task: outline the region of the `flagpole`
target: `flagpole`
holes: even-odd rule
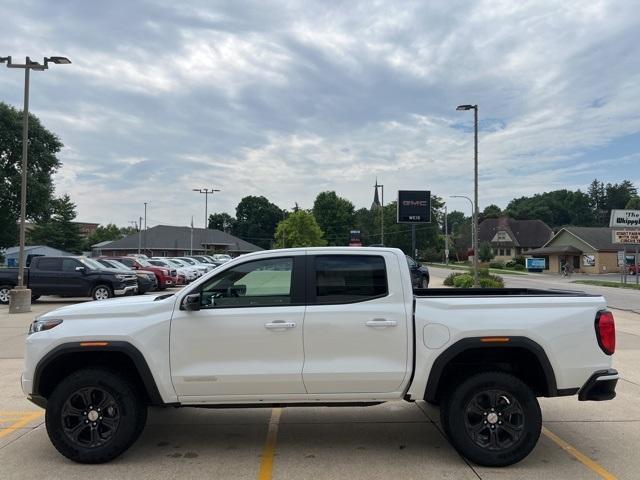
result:
[[[190,240],[190,255],[193,255],[193,215],[191,221]]]

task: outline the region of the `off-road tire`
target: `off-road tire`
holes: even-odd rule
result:
[[[541,432],[542,418],[538,401],[530,387],[517,377],[503,372],[484,372],[472,375],[447,393],[441,404],[441,420],[443,428],[453,446],[462,456],[479,465],[494,467],[502,467],[516,463],[523,459],[535,448]],[[509,416],[495,417],[502,412]],[[491,402],[491,398],[498,399],[495,404]],[[475,422],[477,418],[489,419]],[[473,434],[474,429],[483,430]],[[518,428],[511,428],[518,423]],[[494,438],[496,443],[491,444]]]
[[[123,453],[135,442],[142,432],[146,423],[147,407],[142,394],[129,380],[115,372],[104,368],[88,368],[74,372],[59,383],[48,398],[45,420],[48,435],[55,448],[64,456],[78,463],[93,464],[108,462]],[[95,391],[103,391],[113,399],[118,420],[117,425],[103,445],[89,446],[75,441],[66,433],[65,426],[69,429],[69,424],[65,425],[65,405],[80,392],[88,390],[92,391],[93,399],[96,399]],[[89,433],[92,423],[88,423]]]

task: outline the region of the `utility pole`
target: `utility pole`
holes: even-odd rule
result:
[[[193,191],[205,194],[205,219],[204,228],[207,229],[208,227],[208,195],[211,194],[213,195],[214,192],[219,192],[222,190],[217,189],[199,188],[197,189],[193,189]]]
[[[412,247],[412,254],[413,258],[417,261],[417,257],[416,240],[416,228],[415,223],[411,223]]]
[[[25,70],[24,87],[24,104],[23,113],[22,136],[21,192],[19,250],[18,285],[10,291],[9,300],[9,313],[21,313],[31,311],[31,290],[26,288],[24,280],[25,252],[25,234],[28,170],[28,131],[30,70],[43,71],[48,69],[49,63],[60,64],[71,64],[70,60],[65,57],[54,56],[44,58],[43,64],[32,61],[27,56],[24,64],[13,64],[11,55],[7,57],[0,57],[0,63],[6,63],[8,68],[20,68]]]
[[[193,255],[193,216],[192,216],[191,220],[190,239],[190,255]]]
[[[142,231],[141,233],[142,227],[142,217],[139,217],[139,223],[136,227],[138,231],[138,254],[142,253],[141,252],[141,241]]]
[[[147,249],[147,240],[146,236],[147,224],[147,202],[144,202],[144,242],[143,242],[145,253]]]
[[[448,265],[449,257],[449,252],[448,231],[448,220],[447,207],[445,204],[444,209],[444,216],[445,238],[445,264]]]

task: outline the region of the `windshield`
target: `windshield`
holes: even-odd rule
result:
[[[132,270],[131,268],[120,262],[115,260],[109,260],[108,262],[114,266],[116,268],[124,270]]]
[[[186,264],[181,261],[176,259],[170,259],[169,262],[174,265],[177,266],[182,267]]]
[[[179,259],[189,264],[190,265],[196,265],[197,262],[193,261],[195,260],[184,258]]]
[[[143,258],[137,257],[136,256],[136,261],[142,266],[152,266],[152,264],[147,260]]]
[[[149,263],[153,265],[165,267],[166,265],[163,261],[159,260],[149,260]]]
[[[84,265],[88,268],[92,270],[101,270],[105,268],[109,268],[111,267],[106,267],[100,263],[92,259],[84,257],[79,258],[79,260]]]

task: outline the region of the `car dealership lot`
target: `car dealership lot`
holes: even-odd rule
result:
[[[31,478],[45,474],[47,478],[83,478],[96,470],[104,478],[280,478],[407,478],[571,478],[637,478],[640,460],[635,453],[640,445],[640,407],[640,315],[629,312],[615,311],[618,328],[618,348],[614,365],[623,374],[615,401],[599,403],[579,402],[574,398],[541,399],[546,429],[535,452],[522,462],[506,469],[488,469],[469,465],[453,451],[439,429],[437,409],[422,403],[393,403],[372,407],[253,409],[152,409],[146,430],[133,448],[111,463],[98,466],[77,465],[65,459],[51,445],[44,429],[42,411],[25,400],[19,385],[26,327],[37,314],[67,303],[69,299],[45,300],[35,304],[31,314],[8,315],[6,305],[0,309],[0,460],[2,478]],[[442,275],[432,269],[432,285],[437,285]]]

